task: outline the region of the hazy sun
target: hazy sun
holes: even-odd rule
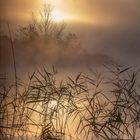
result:
[[[53,21],[58,22],[65,20],[64,19],[64,18],[63,14],[59,11],[57,10],[53,10],[51,16]]]

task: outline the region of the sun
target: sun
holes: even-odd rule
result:
[[[64,20],[64,16],[63,15],[60,11],[56,10],[53,10],[51,14],[51,16],[52,20],[56,22],[60,22]]]

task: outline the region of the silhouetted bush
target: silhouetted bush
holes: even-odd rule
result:
[[[76,36],[76,35],[72,33],[68,33],[65,31],[66,25],[64,22],[60,22],[58,23],[52,20],[51,17],[52,10],[52,6],[48,4],[45,4],[42,8],[39,13],[39,15],[32,14],[32,19],[30,23],[25,26],[19,26],[17,30],[16,36],[19,41],[28,42],[26,41],[31,41],[35,40],[39,38],[45,41],[49,44],[49,42],[56,42],[58,46],[69,46],[69,43],[75,42]]]

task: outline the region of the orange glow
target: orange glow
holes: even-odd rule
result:
[[[51,14],[51,17],[53,21],[58,22],[63,21],[64,20],[64,16],[63,15],[60,11],[56,10],[53,10]]]

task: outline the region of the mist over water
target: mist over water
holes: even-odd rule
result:
[[[80,26],[71,24],[66,28],[66,32],[70,31],[76,33],[77,37],[78,47],[65,49],[68,46],[61,47],[54,43],[46,44],[43,40],[39,39],[34,40],[27,43],[22,43],[14,42],[16,62],[18,77],[22,79],[28,79],[29,75],[30,75],[35,71],[40,70],[44,67],[51,70],[54,65],[55,68],[61,76],[64,75],[67,77],[67,75],[77,75],[82,72],[90,75],[90,69],[97,69],[101,70],[104,64],[119,64],[127,66],[133,66],[139,68],[140,56],[139,58],[140,50],[139,48],[140,42],[139,38],[140,36],[139,30],[135,29],[128,29],[128,27],[122,29],[117,27],[115,28],[107,28],[98,26],[84,25],[86,24]],[[6,64],[7,77],[13,77],[14,68],[13,67],[13,61],[11,51],[11,47],[10,40],[5,40],[1,46],[3,51],[1,57],[4,57],[0,60],[7,63]],[[3,46],[6,46],[4,51]],[[16,32],[12,32],[13,34]]]

